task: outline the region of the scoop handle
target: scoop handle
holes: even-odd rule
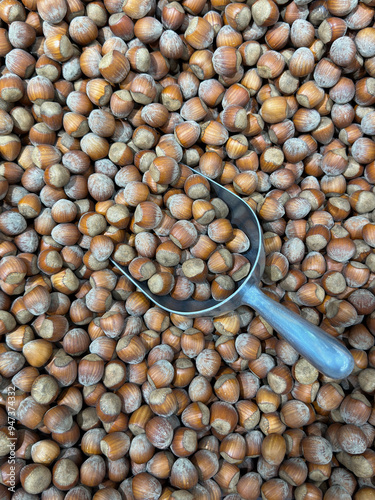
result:
[[[244,303],[257,311],[261,317],[265,319],[270,325],[306,359],[321,372],[327,376],[334,379],[344,379],[350,375],[354,366],[354,360],[349,350],[336,339],[324,331],[270,298],[266,295],[254,284],[244,288],[242,298]]]

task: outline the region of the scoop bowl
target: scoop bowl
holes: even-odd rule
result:
[[[192,299],[184,301],[178,301],[169,296],[158,296],[151,293],[146,282],[139,282],[130,275],[126,266],[121,266],[111,259],[112,263],[139,289],[156,305],[169,312],[193,318],[198,317],[217,317],[242,305],[246,305],[252,308],[264,319],[305,358],[322,373],[331,378],[336,380],[345,378],[351,374],[354,366],[353,357],[346,347],[336,339],[324,331],[265,295],[259,287],[265,264],[262,230],[256,215],[247,203],[227,189],[202,174],[209,182],[213,193],[227,204],[230,211],[228,217],[233,227],[241,229],[248,237],[251,243],[249,250],[242,254],[250,260],[251,270],[247,277],[237,283],[237,288],[233,294],[225,300],[219,302],[212,299],[205,301],[197,301]]]

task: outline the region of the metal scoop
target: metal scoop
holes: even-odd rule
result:
[[[139,282],[132,277],[125,266],[121,266],[111,259],[112,263],[153,302],[166,311],[193,318],[206,316],[215,317],[244,305],[250,306],[263,318],[306,359],[321,372],[332,379],[343,379],[350,375],[354,366],[354,360],[349,351],[337,340],[319,328],[265,295],[258,286],[265,267],[265,255],[261,227],[255,214],[248,204],[228,190],[202,174],[200,174],[208,180],[211,186],[211,190],[228,205],[230,212],[228,217],[234,227],[241,229],[248,237],[251,243],[250,249],[244,254],[249,260],[251,264],[251,270],[248,276],[238,283],[235,292],[225,300],[218,302],[213,299],[202,301],[191,300],[179,301],[172,298],[168,295],[164,296],[153,295],[149,290],[146,282]]]

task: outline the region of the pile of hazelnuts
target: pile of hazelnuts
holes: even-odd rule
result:
[[[375,0],[93,0],[1,0],[0,11],[0,500],[328,500],[373,500],[375,495]],[[249,307],[244,306],[215,318],[189,318],[157,308],[115,265],[125,266],[135,280],[147,282],[150,292],[180,300],[226,300],[250,271],[248,255],[252,237],[231,224],[230,208],[212,191],[208,179],[216,181],[244,200],[257,214],[263,229],[266,260],[261,286],[268,296],[327,332],[349,347],[354,359],[353,373],[345,380],[334,380],[320,373]]]

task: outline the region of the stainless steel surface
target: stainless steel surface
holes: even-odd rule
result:
[[[212,180],[206,177],[210,183],[213,192],[226,203],[230,209],[229,217],[233,226],[242,229],[250,239],[251,247],[244,255],[248,258],[251,264],[251,271],[245,279],[238,283],[236,291],[227,299],[221,302],[210,300],[201,302],[192,300],[178,301],[168,296],[157,296],[151,293],[147,286],[147,282],[139,282],[130,275],[126,267],[118,265],[113,259],[113,264],[124,274],[154,303],[169,312],[183,315],[188,317],[209,316],[217,316],[231,310],[235,309],[241,305],[248,305],[256,311],[304,357],[320,371],[333,379],[341,379],[347,377],[353,369],[354,361],[349,351],[337,340],[319,328],[287,309],[264,294],[259,287],[259,282],[264,270],[265,260],[261,227],[255,213],[242,199]]]

